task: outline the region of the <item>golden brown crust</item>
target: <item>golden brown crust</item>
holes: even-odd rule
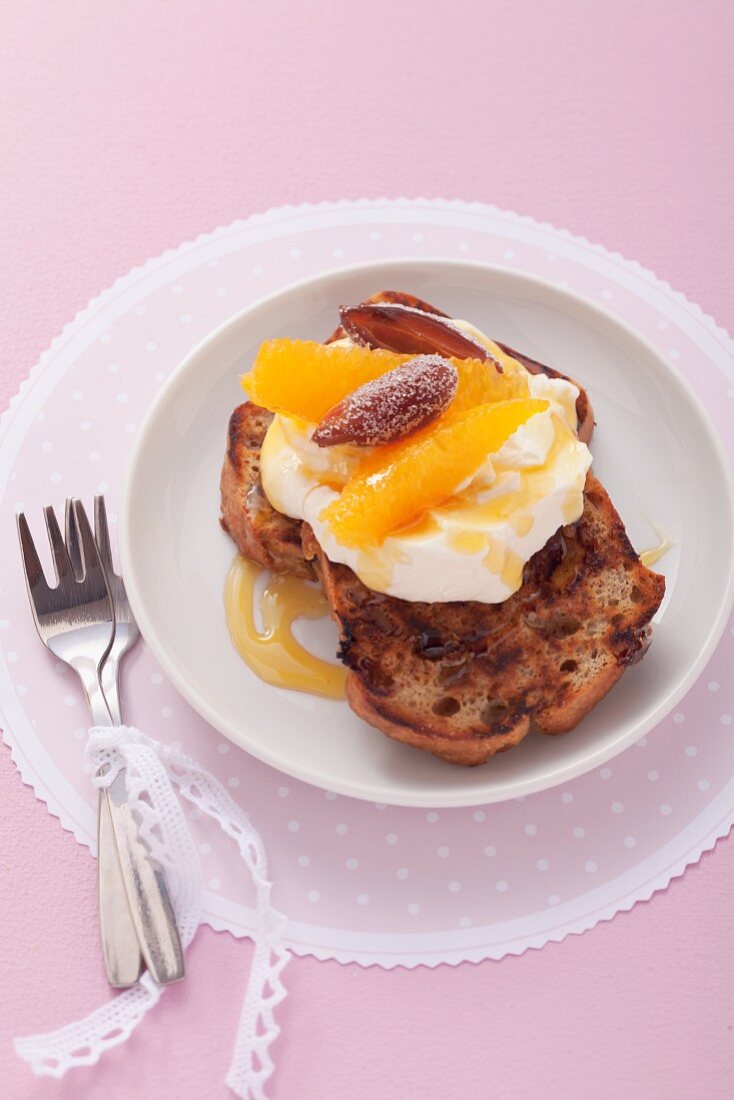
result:
[[[263,493],[260,477],[260,448],[273,414],[249,402],[245,402],[234,410],[229,420],[227,448],[220,478],[221,526],[230,534],[241,553],[266,568],[312,579],[314,575],[312,567],[304,558],[301,547],[301,523],[274,510]]]
[[[314,561],[342,638],[340,655],[349,668],[348,699],[357,713],[388,735],[455,763],[478,764],[518,743],[532,727],[550,735],[573,728],[614,685],[628,665],[640,659],[649,643],[649,623],[663,598],[664,579],[642,566],[602,485],[589,474],[585,496],[585,511],[578,524],[560,531],[526,566],[522,587],[511,599],[496,605],[465,602],[423,604],[399,600],[367,589],[349,568],[327,561],[307,524],[302,531],[304,553]]]

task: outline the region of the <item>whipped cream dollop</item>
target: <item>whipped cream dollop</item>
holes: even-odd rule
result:
[[[568,381],[527,373],[530,396],[546,400],[549,407],[529,418],[456,489],[448,500],[427,512],[415,526],[387,538],[381,545],[358,550],[341,544],[321,516],[365,456],[366,448],[350,446],[319,447],[310,439],[315,426],[276,414],[268,430],[261,450],[261,475],[265,495],[276,510],[309,523],[329,560],[348,565],[369,588],[410,601],[440,602],[466,600],[499,604],[520,588],[524,565],[562,525],[576,521],[583,513],[583,490],[591,459],[590,449],[575,436],[577,387]],[[454,323],[504,359],[498,347],[471,324],[459,320]]]

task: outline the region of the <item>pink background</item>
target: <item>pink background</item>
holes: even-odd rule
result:
[[[34,2],[0,7],[0,241],[5,321],[0,331],[0,400],[4,404],[53,335],[93,296],[132,266],[198,233],[272,205],[330,198],[407,194],[481,199],[563,226],[642,262],[734,329],[730,263],[734,235],[734,150],[729,139],[734,78],[729,59],[734,13],[724,2],[508,2],[443,4],[242,2],[69,2],[64,5]],[[726,841],[663,894],[583,936],[497,963],[391,973],[305,959],[291,962],[272,1097],[295,1099],[513,1096],[519,1098],[724,1097],[731,1092],[734,951],[730,906],[734,848]],[[9,1037],[55,1026],[96,1006],[107,994],[96,943],[95,866],[89,857],[21,784],[4,748],[0,754],[0,906],[0,1073],[4,1095],[15,1098],[227,1097],[224,1079],[250,946],[204,929],[191,950],[187,983],[172,992],[126,1048],[61,1083],[34,1079],[12,1054]]]

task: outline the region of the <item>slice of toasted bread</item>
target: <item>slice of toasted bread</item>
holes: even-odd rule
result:
[[[266,568],[312,579],[314,575],[312,564],[304,558],[301,545],[301,522],[286,516],[274,509],[263,492],[260,476],[260,449],[273,414],[249,402],[245,402],[236,408],[230,417],[226,452],[220,480],[221,508],[221,525],[231,536],[241,553]]]
[[[662,599],[666,582],[641,564],[628,539],[623,525],[602,485],[589,474],[583,516],[577,524],[563,529],[527,564],[521,589],[500,605],[471,602],[412,603],[370,591],[349,568],[328,561],[307,525],[303,527],[304,554],[314,561],[341,634],[340,657],[351,670],[347,682],[348,701],[357,714],[389,736],[457,764],[476,765],[520,742],[532,726],[551,735],[572,729],[614,685],[627,666],[640,659],[650,642],[649,624]]]

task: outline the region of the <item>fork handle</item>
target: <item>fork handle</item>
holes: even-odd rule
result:
[[[175,915],[162,869],[149,858],[147,849],[139,837],[137,824],[128,804],[124,768],[106,789],[109,824],[116,851],[118,877],[116,889],[126,894],[126,905],[139,952],[156,984],[166,984],[182,979],[185,972],[184,956],[176,923]],[[92,719],[95,724],[121,725],[118,678],[119,660],[107,660],[100,670],[95,670],[94,683],[88,686]],[[120,949],[127,957],[129,933],[127,927],[124,931],[124,942]],[[103,904],[100,894],[100,906],[112,907],[113,895],[108,896]]]
[[[115,988],[127,988],[138,982],[142,969],[142,960],[137,935],[130,912],[126,890],[122,879],[111,818],[108,790],[102,788],[99,793],[98,822],[98,894],[100,929],[105,966],[109,983]]]

